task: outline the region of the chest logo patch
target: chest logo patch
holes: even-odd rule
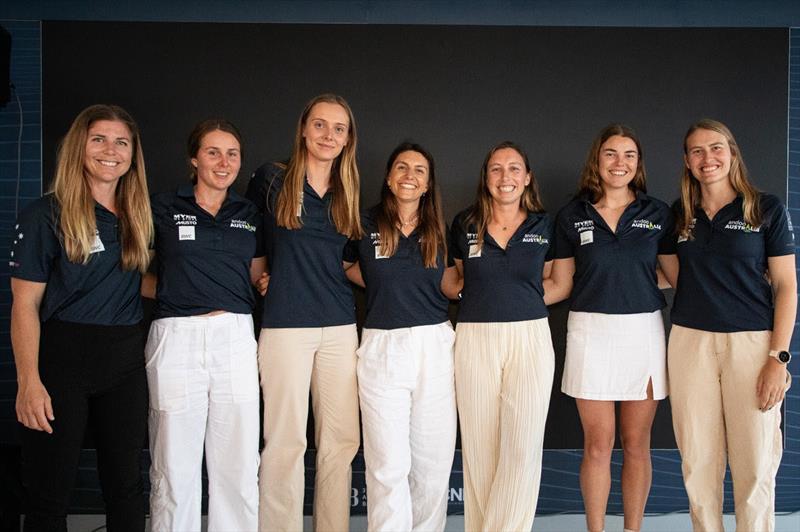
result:
[[[232,219],[230,225],[231,228],[243,229],[252,232],[256,232],[256,227],[245,220]]]
[[[731,220],[725,225],[724,229],[727,230],[741,231],[747,233],[756,233],[760,232],[761,227],[759,226],[755,227],[747,223],[742,220]]]
[[[178,233],[178,237],[179,241],[190,240],[195,240],[195,226],[191,225],[182,225],[177,228],[179,229]]]
[[[657,224],[650,221],[646,219],[637,219],[632,222],[631,227],[634,228],[644,229],[650,231],[658,231],[662,229],[661,224]]]
[[[478,243],[478,233],[466,233],[467,243],[469,247],[468,250],[468,258],[481,258],[482,247]]]
[[[195,215],[179,214],[173,214],[173,218],[175,225],[179,226],[190,225],[192,226],[197,225],[197,218]]]
[[[549,244],[549,239],[539,234],[524,234],[522,241],[524,243],[535,243],[540,245],[544,245]]]
[[[585,245],[593,243],[593,230],[587,230],[579,233],[580,239],[580,245]]]
[[[381,247],[380,232],[371,232],[370,237],[372,244],[374,248],[375,259],[385,259],[390,257],[381,253]]]

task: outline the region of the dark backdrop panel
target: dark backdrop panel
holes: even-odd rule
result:
[[[357,117],[363,204],[376,202],[386,156],[398,141],[410,137],[426,145],[435,155],[448,218],[472,201],[481,162],[489,146],[509,138],[527,147],[549,211],[557,211],[573,191],[590,142],[600,128],[611,121],[624,121],[637,129],[643,141],[651,194],[670,202],[677,194],[683,134],[690,123],[705,115],[723,120],[734,130],[758,187],[785,198],[788,82],[788,29],[675,29],[480,27],[45,22],[43,28],[43,120],[45,181],[52,175],[57,142],[79,109],[96,102],[116,102],[131,111],[141,125],[152,191],[168,189],[186,178],[185,137],[195,122],[211,115],[222,115],[238,124],[243,130],[245,161],[237,188],[244,189],[248,173],[264,161],[287,158],[297,117],[306,100],[326,90],[343,94],[350,102]],[[573,401],[560,393],[560,370],[556,375],[546,440],[546,448],[582,448],[580,427]],[[674,448],[667,402],[663,403],[655,424],[653,448]],[[556,305],[551,321],[559,369],[563,367],[566,304]]]

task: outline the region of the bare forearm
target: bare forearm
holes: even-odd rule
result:
[[[774,322],[770,345],[770,350],[788,350],[790,345],[791,338],[794,327],[797,307],[797,297],[794,290],[790,290],[783,288],[776,291],[774,301],[775,308],[774,313]]]
[[[40,331],[40,323],[37,309],[16,302],[12,305],[11,320],[11,340],[17,371],[18,382],[23,385],[29,382],[39,382],[38,358]]]

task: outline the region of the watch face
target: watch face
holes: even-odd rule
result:
[[[785,351],[782,351],[778,353],[778,358],[780,362],[784,363],[788,363],[791,358],[791,356],[789,352]]]

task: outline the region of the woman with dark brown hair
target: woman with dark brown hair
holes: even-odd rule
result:
[[[546,301],[551,304],[572,295],[567,329],[567,345],[562,391],[575,398],[584,433],[584,449],[580,479],[588,530],[594,532],[603,531],[611,478],[610,469],[616,429],[615,402],[620,402],[619,424],[623,450],[622,491],[626,531],[640,530],[651,481],[650,433],[658,402],[667,396],[666,349],[661,309],[667,304],[658,286],[657,264],[674,284],[678,262],[672,254],[673,224],[670,209],[665,203],[646,195],[646,176],[641,143],[633,130],[625,125],[611,124],[598,133],[589,151],[575,198],[558,213],[556,224],[556,251],[550,279],[545,281]]]
[[[204,455],[209,480],[208,525],[209,531],[256,530],[258,522],[258,492],[259,396],[255,339],[251,314],[255,301],[252,287],[265,270],[261,232],[262,218],[256,206],[230,188],[236,180],[242,161],[241,136],[237,128],[225,119],[209,119],[196,124],[187,142],[191,182],[178,186],[177,190],[154,195],[152,205],[156,232],[155,245],[157,268],[156,308],[145,352],[150,394],[149,434],[151,457],[151,523],[153,531],[200,531],[201,523],[202,464]]]
[[[445,525],[448,487],[456,437],[456,411],[453,360],[454,333],[448,317],[448,297],[456,298],[459,290],[455,268],[447,265],[445,230],[433,156],[420,145],[406,142],[396,147],[388,159],[380,203],[362,214],[363,237],[358,243],[358,264],[348,270],[348,277],[361,286],[367,285],[367,314],[358,355],[358,380],[363,429],[367,487],[368,527],[370,531],[423,530],[430,531],[443,530]]]
[[[455,358],[456,389],[462,440],[465,499],[465,527],[467,531],[529,531],[533,523],[540,481],[543,438],[554,369],[554,357],[542,283],[543,275],[550,264],[551,222],[542,205],[527,155],[518,145],[505,141],[489,151],[482,167],[475,204],[457,216],[452,227],[452,255],[464,284],[456,331]]]

